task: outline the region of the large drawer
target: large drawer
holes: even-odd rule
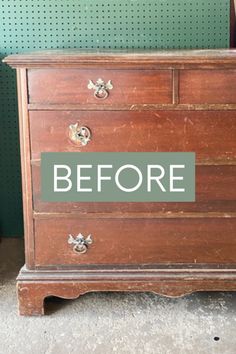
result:
[[[196,264],[209,263],[236,263],[236,240],[235,235],[236,219],[153,219],[103,219],[51,218],[49,219],[39,219],[35,221],[35,265],[40,267],[71,265],[76,266],[90,264],[107,264],[111,266],[117,264],[138,264],[142,265],[164,263],[192,263]],[[86,238],[91,233],[93,243],[88,245],[87,253],[76,253],[73,249],[73,244],[68,243],[69,235],[75,236],[80,233]]]
[[[30,111],[30,131],[32,159],[40,159],[40,152],[47,152],[104,151],[124,152],[129,151],[134,152],[138,151],[157,152],[171,152],[192,151],[196,153],[196,158],[198,162],[207,161],[228,161],[235,160],[236,156],[236,112],[232,111],[190,111],[186,112],[180,111],[144,111],[140,112],[128,111],[107,111],[103,112],[99,111]],[[70,131],[69,126],[78,123],[78,127],[86,126],[91,132],[91,141],[85,146],[76,144],[70,140]]]
[[[106,105],[162,103],[172,103],[172,90],[173,86],[172,81],[172,70],[103,70],[93,69],[89,70],[77,69],[32,69],[28,71],[29,103],[50,104],[98,104]],[[89,79],[96,85],[98,79],[102,79],[107,86],[108,98],[105,91],[100,91],[100,98],[94,97],[95,88],[88,89]]]
[[[141,212],[146,213],[179,212],[198,212],[202,213],[213,212],[235,212],[236,208],[236,165],[220,166],[196,166],[196,201],[193,203],[162,203],[158,202],[150,203],[98,203],[92,202],[88,203],[62,202],[46,202],[41,200],[40,167],[39,162],[32,164],[33,188],[33,206],[35,211],[47,213],[52,212],[61,213],[65,212],[92,213],[109,213],[113,212],[118,213],[139,213]]]
[[[236,70],[181,70],[180,72],[179,95],[181,104],[236,104]]]

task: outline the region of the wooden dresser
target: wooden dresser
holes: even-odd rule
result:
[[[44,313],[44,299],[50,295],[71,299],[90,291],[149,291],[168,296],[181,296],[195,291],[226,290],[236,290],[236,50],[164,51],[102,51],[56,50],[9,56],[4,61],[17,70],[24,209],[26,264],[20,272],[17,283],[20,315],[40,315]],[[64,152],[196,152],[196,203],[51,203],[42,201],[40,195],[40,152]],[[76,129],[80,141],[74,141],[71,135],[71,125]],[[80,239],[70,239],[70,235],[80,235]]]

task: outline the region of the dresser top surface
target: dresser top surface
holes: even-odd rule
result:
[[[104,63],[111,64],[124,64],[128,62],[136,64],[148,63],[159,64],[195,64],[236,64],[236,49],[221,49],[183,50],[113,50],[109,50],[89,49],[85,50],[79,49],[55,49],[53,50],[44,50],[10,55],[3,60],[5,62],[14,67],[26,67],[50,65],[63,65]]]

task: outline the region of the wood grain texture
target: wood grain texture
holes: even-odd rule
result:
[[[236,104],[236,70],[181,70],[180,73],[179,89],[180,101],[181,104]]]
[[[168,264],[175,263],[193,263],[197,264],[206,263],[235,263],[236,245],[235,232],[236,218],[226,219],[175,219],[171,220],[155,219],[94,219],[89,220],[69,216],[64,219],[35,219],[35,244],[36,248],[35,261],[36,266],[55,266],[59,268],[65,265],[78,266],[84,264],[137,264],[147,264],[164,263]],[[80,232],[85,236],[92,234],[93,243],[85,254],[78,254],[73,251],[73,246],[68,244],[69,233],[75,236]]]
[[[20,139],[21,162],[22,184],[23,205],[24,221],[24,228],[25,250],[25,257],[26,263],[29,269],[32,269],[34,266],[34,231],[33,227],[32,204],[32,183],[30,161],[31,158],[30,153],[30,140],[29,121],[29,117],[27,107],[27,84],[26,69],[17,69],[17,83],[18,97],[19,117]]]
[[[53,50],[36,51],[15,55],[10,55],[3,60],[13,67],[41,68],[45,67],[78,68],[108,68],[106,67],[133,68],[148,67],[153,69],[163,67],[174,68],[172,67],[183,68],[193,67],[202,68],[215,68],[216,66],[227,67],[235,67],[236,63],[236,49],[180,50],[150,50],[126,49],[122,50],[90,49],[86,50],[82,49],[65,49],[61,50],[55,49]]]
[[[37,279],[29,273],[29,280],[23,280],[24,276],[20,274],[17,286],[19,305],[19,314],[26,316],[39,316],[45,314],[44,299],[53,295],[62,298],[71,299],[75,299],[84,294],[89,292],[106,291],[150,292],[174,298],[186,295],[198,291],[223,291],[227,289],[230,291],[236,291],[236,274],[228,272],[227,277],[222,271],[215,274],[210,270],[207,272],[197,274],[191,271],[180,273],[177,271],[167,276],[161,272],[156,272],[156,275],[152,270],[152,279],[150,279],[147,272],[142,275],[141,281],[138,276],[131,278],[130,273],[125,272],[119,276],[124,279],[111,277],[98,277],[98,275],[79,278],[77,273],[73,275],[59,272],[51,274],[48,272],[38,274]],[[55,279],[46,280],[53,274]]]
[[[40,159],[40,152],[69,152],[84,151],[117,152],[124,151],[137,152],[141,151],[154,152],[174,152],[195,151],[197,162],[210,161],[236,161],[236,116],[234,111],[230,112],[226,111],[202,112],[192,111],[188,112],[174,111],[158,111],[122,112],[116,111],[112,112],[94,111],[84,112],[86,111],[31,111],[30,119],[32,159]],[[81,147],[71,142],[69,138],[69,125],[77,122],[82,126],[86,126],[91,130],[92,136],[91,142],[86,146]]]
[[[64,104],[68,103],[73,104],[94,104],[99,105],[100,103],[104,105],[146,103],[172,103],[172,71],[168,70],[128,70],[124,71],[120,70],[102,70],[50,69],[41,70],[34,69],[28,71],[29,99],[29,103]],[[113,85],[113,89],[109,90],[109,95],[105,100],[94,97],[94,90],[88,89],[89,79],[96,83],[99,77],[107,83],[110,79]]]
[[[123,104],[108,106],[110,105],[98,104],[100,105],[92,104],[82,104],[84,105],[76,104],[52,104],[54,105],[46,104],[28,104],[28,109],[31,111],[93,111],[153,111],[164,111],[162,110],[169,111],[236,111],[236,104]],[[173,103],[176,98],[173,97]]]
[[[196,166],[196,201],[193,203],[161,203],[157,202],[151,203],[101,203],[94,203],[54,202],[48,202],[42,201],[41,196],[40,169],[40,165],[36,163],[32,165],[33,185],[33,194],[34,210],[39,213],[63,213],[67,212],[82,213],[136,213],[155,213],[160,212],[165,213],[198,212],[196,213],[219,212],[224,213],[236,211],[236,165],[232,166],[228,165],[224,166]]]

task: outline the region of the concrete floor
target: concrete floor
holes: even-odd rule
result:
[[[21,240],[13,239],[3,239],[0,245],[0,354],[64,354],[77,353],[86,354],[90,353],[105,354],[115,353],[120,354],[155,354],[236,354],[236,293],[199,293],[177,299],[170,299],[147,293],[94,293],[85,295],[76,300],[64,300],[53,298],[47,301],[47,310],[48,316],[40,317],[19,317],[17,313],[17,302],[15,290],[15,278],[20,267],[23,263],[23,246]]]

